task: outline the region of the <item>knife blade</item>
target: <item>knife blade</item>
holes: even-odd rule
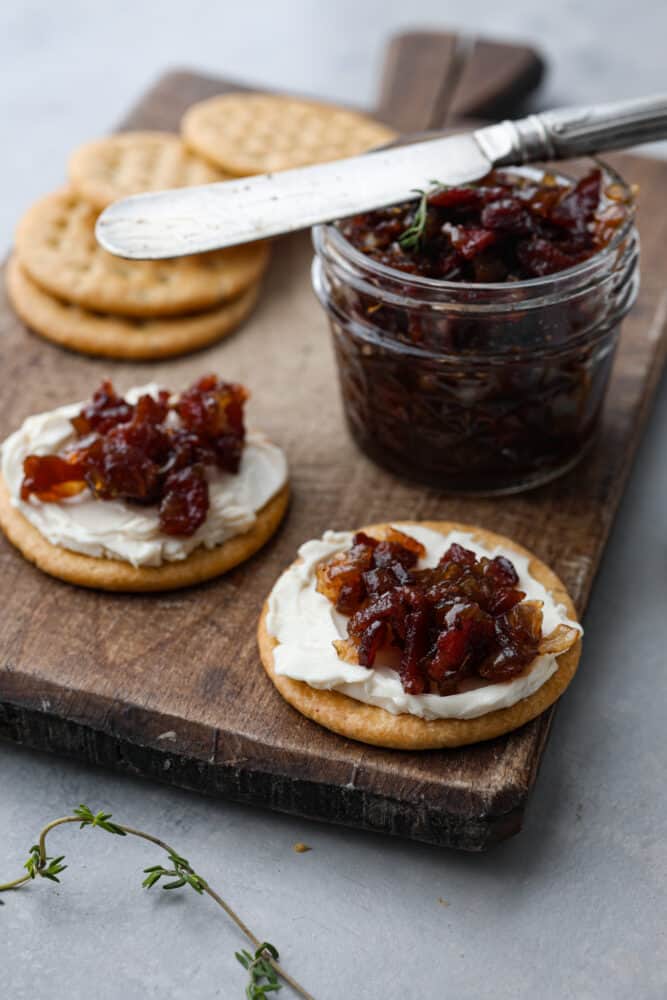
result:
[[[406,200],[417,189],[429,188],[433,184],[452,186],[475,181],[484,176],[492,167],[581,156],[667,137],[667,94],[633,100],[550,111],[515,121],[506,121],[468,133],[420,141],[328,163],[208,185],[133,196],[110,205],[97,220],[96,235],[101,245],[112,254],[132,259],[162,259],[198,253],[274,236]]]
[[[108,207],[99,218],[96,233],[99,243],[110,252],[131,259],[159,259],[202,252],[303,229],[317,223],[405,200],[415,188],[429,187],[432,179],[451,186],[483,177],[492,165],[472,133],[425,141],[308,167],[211,184],[129,197]]]

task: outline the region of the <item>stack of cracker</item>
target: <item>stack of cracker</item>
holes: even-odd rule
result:
[[[17,313],[31,329],[52,341],[83,353],[135,360],[174,356],[211,344],[232,330],[248,315],[257,299],[260,279],[268,261],[268,245],[256,244],[202,255],[157,262],[129,262],[110,255],[97,244],[94,231],[98,213],[115,199],[140,192],[224,180],[224,175],[188,151],[177,136],[158,132],[126,132],[91,143],[76,150],[69,163],[69,186],[39,200],[26,212],[17,229],[14,254],[7,269],[8,294]]]
[[[218,341],[242,322],[254,307],[269,254],[267,243],[257,243],[176,259],[151,262],[126,261],[108,254],[95,241],[95,223],[100,212],[115,200],[138,193],[220,181],[228,178],[310,164],[356,154],[393,139],[391,130],[361,115],[329,105],[266,94],[231,94],[212,98],[190,107],[182,122],[182,138],[165,132],[123,132],[82,146],[70,157],[68,186],[41,199],[28,210],[17,228],[14,254],[7,267],[8,295],[17,313],[32,330],[61,345],[84,353],[128,360],[145,360],[179,355]]]

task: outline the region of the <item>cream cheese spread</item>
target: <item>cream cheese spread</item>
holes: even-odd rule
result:
[[[83,403],[75,403],[29,417],[2,445],[1,470],[14,507],[52,544],[86,555],[120,559],[136,566],[159,566],[166,562],[181,560],[199,546],[212,548],[252,528],[258,511],[282,488],[288,478],[285,453],[260,433],[252,431],[247,434],[239,474],[233,475],[208,466],[206,472],[209,485],[210,506],[205,523],[190,537],[170,537],[159,530],[157,507],[134,506],[124,501],[95,499],[87,489],[75,497],[56,503],[45,503],[34,497],[25,502],[19,497],[26,455],[56,453],[76,437],[70,421],[81,410]],[[160,387],[153,383],[126,391],[125,398],[134,404],[143,393],[156,395]]]
[[[389,663],[391,655],[381,651],[372,670],[340,659],[332,642],[347,636],[347,617],[337,612],[333,604],[316,590],[316,568],[319,563],[351,545],[354,533],[327,531],[321,540],[308,541],[299,548],[299,560],[285,571],[275,585],[269,598],[266,625],[268,633],[279,641],[273,652],[276,673],[304,682],[315,688],[338,691],[356,700],[380,707],[393,714],[409,714],[428,719],[448,718],[469,719],[512,705],[537,691],[558,669],[556,655],[538,655],[528,671],[511,681],[487,684],[464,692],[445,696],[431,694],[411,695],[404,692],[398,673]],[[419,563],[419,568],[433,567],[451,544],[457,542],[481,556],[505,555],[512,561],[519,576],[518,588],[526,593],[526,599],[543,601],[543,634],[547,635],[561,623],[581,630],[580,626],[569,619],[565,607],[557,604],[544,586],[529,573],[529,559],[501,546],[488,550],[469,534],[458,531],[445,535],[418,525],[397,523],[396,527],[405,531],[424,545],[427,554]]]

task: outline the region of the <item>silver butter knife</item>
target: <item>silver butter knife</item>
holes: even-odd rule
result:
[[[133,196],[114,203],[97,220],[96,233],[99,243],[113,254],[130,259],[162,259],[208,251],[286,233],[345,216],[382,207],[408,199],[416,189],[428,187],[436,179],[438,184],[452,186],[480,179],[494,167],[576,157],[667,138],[667,94],[641,99],[550,111],[513,121],[506,121],[463,134],[426,140],[313,166],[201,186]]]

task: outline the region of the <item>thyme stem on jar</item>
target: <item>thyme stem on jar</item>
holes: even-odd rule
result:
[[[422,241],[428,216],[428,199],[434,192],[444,187],[440,181],[432,180],[428,190],[414,189],[414,193],[420,196],[411,224],[398,238],[399,246],[405,251],[412,251],[417,249]]]
[[[40,832],[37,843],[31,847],[24,866],[26,874],[0,885],[0,892],[15,890],[38,877],[59,883],[59,874],[68,867],[63,864],[64,856],[51,857],[47,853],[47,837],[56,827],[78,822],[79,828],[96,827],[117,836],[132,836],[150,842],[164,851],[171,863],[170,867],[155,865],[144,869],[145,878],[142,885],[149,889],[162,879],[168,879],[161,888],[174,890],[188,885],[200,895],[206,894],[226,913],[255,948],[254,954],[244,951],[235,954],[237,959],[250,974],[246,994],[249,1000],[258,1000],[281,988],[278,977],[288,984],[304,1000],[315,1000],[278,962],[278,951],[273,945],[258,938],[235,911],[192,867],[189,862],[162,839],[140,830],[113,822],[110,813],[99,812],[94,813],[86,805],[81,805],[69,815],[51,821]]]

